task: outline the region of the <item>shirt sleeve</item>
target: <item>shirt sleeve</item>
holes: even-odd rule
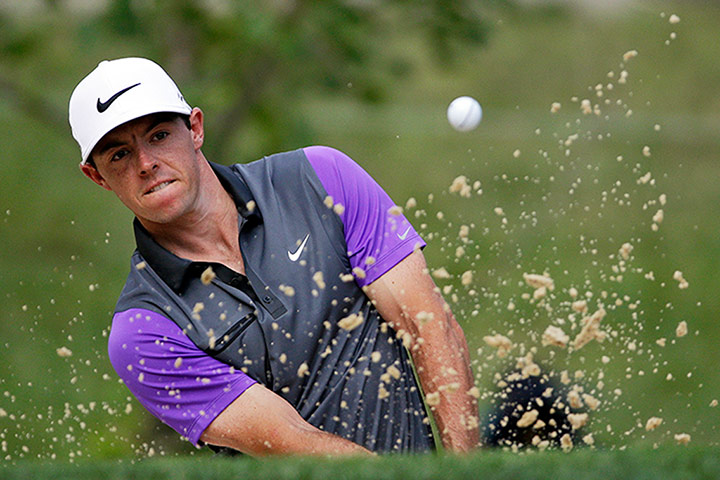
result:
[[[132,393],[149,412],[197,446],[204,430],[222,411],[256,381],[245,374],[211,357],[195,346],[173,321],[157,313],[143,309],[131,309],[114,315],[108,346],[110,360],[115,370]]]
[[[306,147],[303,151],[326,191],[335,205],[340,204],[339,215],[343,223],[349,259],[358,284],[362,287],[371,283],[388,271],[416,249],[424,247],[425,243],[388,195],[368,173],[348,156],[333,148],[320,146]]]

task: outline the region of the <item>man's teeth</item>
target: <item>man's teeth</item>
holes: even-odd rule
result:
[[[166,181],[152,188],[148,193],[153,193],[163,188],[173,182],[169,181]]]

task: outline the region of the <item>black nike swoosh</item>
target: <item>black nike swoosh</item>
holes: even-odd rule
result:
[[[116,93],[112,96],[105,102],[102,102],[98,97],[96,106],[99,113],[102,113],[106,111],[114,101],[129,90],[140,85],[140,82],[130,86]]]

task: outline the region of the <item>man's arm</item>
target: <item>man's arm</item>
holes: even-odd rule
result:
[[[403,330],[411,336],[412,344],[410,350],[426,399],[436,399],[439,393],[439,403],[429,401],[444,447],[453,451],[464,452],[476,447],[479,441],[477,398],[470,393],[474,385],[466,340],[463,332],[430,276],[422,253],[417,250],[364,289],[381,315],[397,332]]]
[[[259,384],[255,384],[241,395],[213,420],[201,437],[202,442],[219,446],[229,447],[254,456],[269,455],[348,455],[371,454],[368,450],[348,440],[320,430],[306,422],[291,405],[278,395]]]
[[[211,444],[230,447],[252,455],[285,454],[369,454],[367,450],[349,441],[321,431],[310,425],[282,398],[259,384],[243,373],[207,355],[194,344],[172,320],[154,312],[137,308],[117,313],[114,317],[108,345],[110,360],[125,384],[147,410],[195,444],[200,440]],[[202,387],[198,386],[199,378],[203,380]]]

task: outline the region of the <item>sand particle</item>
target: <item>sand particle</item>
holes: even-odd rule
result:
[[[524,413],[521,418],[517,422],[517,427],[521,428],[525,428],[530,426],[534,424],[537,419],[539,414],[538,410],[534,409]]]
[[[378,389],[378,397],[381,401],[382,400],[389,397],[391,395],[390,394],[385,387],[381,384]]]
[[[417,321],[419,322],[421,326],[422,326],[430,322],[434,319],[434,315],[432,312],[420,311],[416,316]]]
[[[501,358],[506,356],[508,352],[512,349],[512,342],[506,337],[500,334],[497,334],[492,336],[484,336],[483,339],[486,344],[498,350],[497,356]]]
[[[684,337],[688,332],[687,322],[685,321],[680,321],[676,328],[676,332],[675,332],[677,337]]]
[[[663,421],[663,419],[658,417],[652,417],[647,420],[645,427],[646,432],[647,431],[651,431],[655,429],[661,425]]]
[[[212,267],[208,266],[202,273],[200,279],[201,277],[201,282],[205,285],[209,285],[212,281],[216,276],[215,272],[213,271]]]
[[[468,181],[467,176],[461,175],[454,179],[449,189],[450,193],[459,193],[463,197],[469,198],[471,195],[472,188]]]
[[[581,106],[580,106],[582,113],[586,115],[591,114],[593,110],[592,107],[590,100],[584,98],[581,102]]]
[[[362,312],[356,314],[352,314],[340,320],[338,324],[341,328],[347,331],[351,331],[356,328],[362,324],[364,320]]]
[[[440,267],[432,272],[432,276],[438,279],[447,279],[451,278],[450,274],[449,273],[444,267]]]
[[[403,210],[402,206],[394,205],[388,209],[388,213],[391,215],[395,216],[399,216],[403,214]]]
[[[598,407],[600,403],[600,401],[591,395],[587,394],[583,394],[582,396],[583,400],[588,407],[592,410],[596,410]]]
[[[321,271],[316,271],[313,276],[313,280],[320,289],[324,289],[326,286],[323,276],[323,272]]]
[[[634,58],[638,55],[638,51],[636,50],[630,50],[623,54],[623,60],[626,61],[627,61]]]
[[[387,367],[386,373],[391,377],[397,380],[401,377],[401,373],[399,369],[393,365],[391,365]]]
[[[528,285],[536,289],[544,287],[551,291],[554,290],[554,281],[548,275],[532,274],[524,273],[523,278]]]
[[[680,271],[675,271],[672,278],[678,282],[678,288],[683,289],[684,289],[688,288],[689,284],[684,278],[683,273]]]
[[[360,267],[354,267],[352,270],[353,273],[357,278],[362,279],[366,278],[366,274],[365,270]]]
[[[280,284],[278,288],[281,292],[285,294],[286,296],[291,297],[295,295],[295,290],[292,286],[288,286],[283,284]]]
[[[438,392],[431,392],[426,395],[426,403],[430,406],[435,406],[439,405],[441,399],[440,397],[440,393]]]
[[[561,447],[563,451],[568,452],[572,450],[573,446],[572,437],[568,434],[566,434],[561,437]]]
[[[586,313],[588,309],[587,306],[587,301],[585,300],[577,300],[572,303],[571,307],[575,312],[582,313]]]
[[[72,351],[68,348],[64,346],[61,347],[56,349],[56,352],[59,357],[66,358],[72,356]]]
[[[550,345],[565,348],[569,340],[569,336],[560,328],[555,326],[548,326],[542,336],[542,345],[546,346]]]
[[[591,316],[583,319],[584,325],[580,333],[575,337],[573,345],[576,350],[578,350],[584,346],[592,340],[603,341],[605,337],[605,333],[599,330],[599,326],[606,313],[604,309],[601,308]]]
[[[572,430],[577,430],[581,428],[587,424],[589,417],[587,413],[580,413],[576,414],[569,414],[568,419],[572,426]]]

